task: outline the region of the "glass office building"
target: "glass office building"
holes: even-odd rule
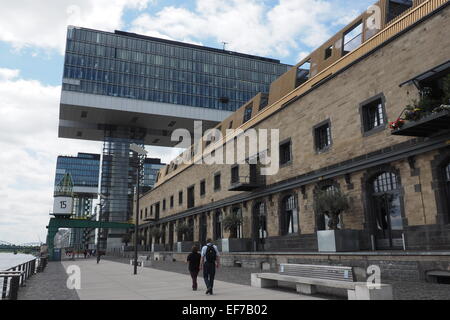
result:
[[[291,67],[277,60],[221,50],[118,31],[110,33],[82,28],[68,27],[64,72],[63,90],[78,92],[190,106],[234,111],[260,92],[267,93],[272,82]]]
[[[134,186],[136,179],[136,158],[128,152],[131,144],[174,147],[178,142],[171,139],[172,133],[179,129],[186,129],[193,133],[195,121],[202,121],[203,131],[214,127],[260,92],[268,93],[270,84],[291,67],[277,60],[140,35],[119,31],[113,33],[77,27],[68,27],[60,110],[59,137],[103,142],[101,186],[101,209],[98,215],[102,221],[125,222],[132,218]],[[102,248],[120,248],[123,230],[102,230],[100,235]],[[153,186],[159,165],[146,163],[144,171],[143,192]]]
[[[78,153],[78,157],[62,156],[58,156],[55,179],[55,188],[67,172],[72,176],[74,201],[72,215],[77,218],[87,218],[91,216],[93,212],[93,204],[98,194],[98,190],[100,166],[100,154]],[[86,247],[86,243],[85,230],[79,229],[70,229],[70,246],[74,248],[82,250]]]
[[[142,192],[145,192],[149,190],[153,187],[156,182],[156,178],[160,169],[166,165],[162,163],[161,164],[161,159],[150,158],[146,158],[144,162],[144,173],[142,185]]]
[[[76,187],[81,187],[96,188],[92,190],[98,189],[100,164],[100,155],[96,154],[78,153],[78,157],[62,156],[58,156],[55,179],[55,187],[59,183],[66,173],[70,173],[74,184],[74,190],[75,194],[79,188]]]

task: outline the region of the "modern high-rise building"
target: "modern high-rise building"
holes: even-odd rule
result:
[[[64,177],[66,174],[70,174],[73,184],[74,203],[73,206],[73,216],[80,218],[84,217],[87,218],[91,216],[93,212],[93,202],[98,196],[98,192],[100,165],[100,154],[78,153],[77,157],[65,156],[59,156],[57,162],[55,180],[55,188]],[[70,235],[70,246],[78,248],[83,248],[83,243],[84,239],[83,234],[83,230],[79,229],[72,229]]]
[[[120,31],[112,33],[69,26],[68,30],[60,110],[59,137],[100,141],[104,141],[101,184],[101,219],[111,221],[126,221],[131,218],[138,159],[129,149],[130,144],[164,146],[175,146],[179,141],[171,141],[172,131],[181,128],[194,132],[194,120],[201,120],[203,131],[212,128],[260,91],[261,101],[266,104],[270,84],[291,67],[277,60],[139,35]],[[119,230],[107,233],[102,233],[102,246],[107,247],[103,239],[108,239],[108,247],[120,247],[122,235]]]
[[[155,158],[146,158],[144,161],[144,170],[143,174],[144,174],[141,188],[141,192],[144,193],[152,189],[156,182],[156,179],[160,169],[164,167],[167,164],[161,163],[161,159]]]

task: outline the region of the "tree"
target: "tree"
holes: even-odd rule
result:
[[[156,227],[152,227],[150,231],[150,235],[155,238],[156,242],[158,242],[160,237],[162,236],[162,232],[160,228]]]
[[[176,230],[178,233],[178,234],[182,236],[183,240],[190,237],[193,233],[193,231],[191,227],[186,223],[181,223],[177,225]]]
[[[234,212],[224,217],[223,222],[222,220],[224,230],[229,231],[230,231],[231,235],[230,237],[236,237],[236,233],[237,229],[242,223],[243,219],[241,215],[236,212]]]
[[[321,190],[315,195],[314,202],[314,209],[316,213],[325,215],[329,217],[328,226],[331,230],[338,230],[339,217],[343,212],[349,208],[349,200],[347,196],[343,194],[340,190]]]
[[[123,235],[122,238],[122,242],[125,243],[125,246],[128,246],[128,244],[131,240],[131,234],[129,233],[127,233]]]

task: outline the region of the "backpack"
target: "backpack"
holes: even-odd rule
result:
[[[213,245],[207,245],[206,254],[205,253],[206,261],[212,263],[216,261],[216,256],[217,254],[215,249]]]

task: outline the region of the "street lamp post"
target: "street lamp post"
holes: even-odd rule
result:
[[[130,146],[130,150],[136,153],[138,157],[137,175],[136,188],[136,211],[135,230],[135,234],[134,257],[134,275],[138,274],[137,273],[138,247],[138,241],[139,237],[138,233],[139,221],[139,197],[140,175],[140,171],[141,167],[140,156],[144,156],[144,158],[147,154],[147,153],[144,148],[143,148],[136,144],[131,144]]]

